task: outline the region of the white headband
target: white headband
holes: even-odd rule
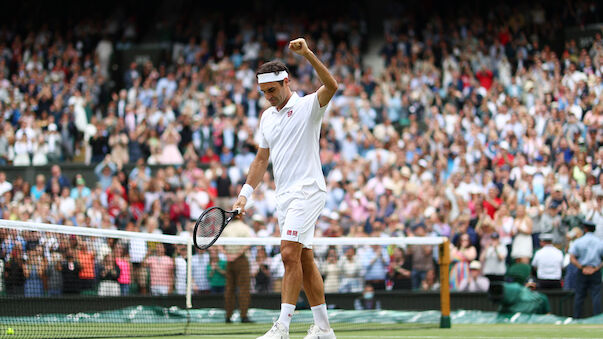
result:
[[[288,78],[288,74],[287,72],[283,70],[284,71],[279,71],[275,72],[258,74],[257,76],[259,84],[271,82],[275,82],[285,80],[283,79]]]

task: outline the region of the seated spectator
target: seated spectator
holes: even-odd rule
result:
[[[563,266],[563,259],[564,261],[563,253],[552,244],[553,238],[553,234],[540,234],[541,250],[537,251],[532,260],[532,266],[536,269],[537,275],[537,289],[561,289],[561,282]]]
[[[71,190],[70,197],[75,200],[82,198],[87,198],[90,196],[91,192],[90,188],[86,187],[84,178],[80,175],[78,174],[75,181],[76,185]]]
[[[488,291],[489,283],[489,279],[481,275],[481,263],[476,260],[471,262],[469,269],[469,274],[468,278],[462,281],[458,289],[459,291],[472,292],[484,292]]]
[[[426,272],[425,278],[421,281],[420,290],[425,291],[439,291],[440,287],[440,284],[436,276],[435,269],[431,269]]]
[[[376,299],[374,293],[374,289],[372,285],[368,284],[365,286],[361,297],[354,300],[354,310],[381,310],[381,304],[380,300]]]

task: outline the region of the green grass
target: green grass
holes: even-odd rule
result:
[[[545,338],[549,339],[596,338],[603,338],[603,325],[502,324],[490,325],[455,325],[450,329],[444,329],[434,328],[435,325],[393,325],[383,325],[369,329],[363,329],[363,324],[334,324],[338,338],[360,339],[377,338],[381,339],[398,338],[424,338],[428,339],[445,338],[459,339],[464,338],[481,338],[485,339],[512,338]],[[14,335],[7,335],[3,325],[0,338],[21,338],[30,337],[45,338],[90,336],[94,334],[107,336],[107,338],[119,336],[124,337],[131,337],[150,332],[158,335],[150,337],[136,337],[143,339],[227,339],[244,339],[255,338],[262,334],[269,329],[270,324],[199,324],[189,328],[194,335],[165,335],[175,333],[182,328],[181,324],[128,324],[128,326],[117,326],[105,324],[97,324],[49,326],[23,325],[13,325]],[[308,324],[294,324],[292,339],[303,338],[307,329]],[[230,334],[224,334],[225,329],[231,330]]]
[[[455,325],[450,329],[431,328],[387,330],[368,330],[336,331],[337,338],[361,339],[378,338],[382,339],[397,338],[424,338],[428,339],[447,338],[452,339],[473,338],[477,339],[522,338],[572,339],[577,338],[603,338],[603,325],[576,325],[524,324],[498,324],[496,325]],[[256,334],[234,335],[195,335],[160,337],[164,339],[226,339],[246,339],[255,338],[265,332],[269,328],[265,327]],[[305,334],[299,333],[291,334],[291,339],[303,338]],[[150,339],[159,337],[144,337],[141,339]]]

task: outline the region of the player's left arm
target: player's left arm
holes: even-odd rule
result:
[[[323,84],[317,91],[317,96],[321,108],[327,105],[337,90],[338,86],[337,82],[333,76],[332,76],[327,68],[308,47],[304,38],[299,38],[290,42],[289,48],[296,53],[305,57],[317,72],[319,78]]]

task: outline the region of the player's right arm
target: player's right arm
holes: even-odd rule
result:
[[[258,148],[258,151],[254,160],[250,166],[245,185],[250,185],[254,190],[258,186],[264,175],[267,169],[269,161],[270,150],[267,148]],[[238,198],[233,206],[233,210],[240,209],[242,214],[245,212],[245,206],[247,202],[247,198],[243,195],[239,194]]]

